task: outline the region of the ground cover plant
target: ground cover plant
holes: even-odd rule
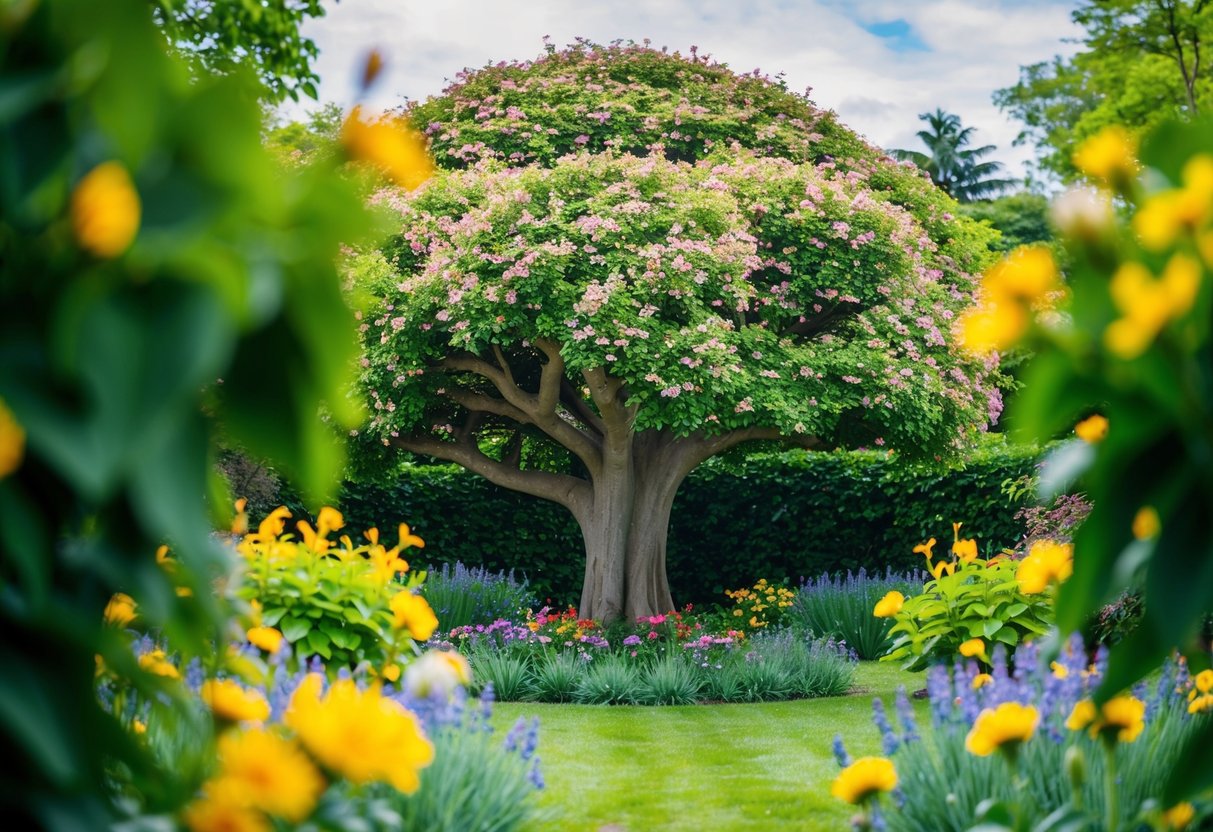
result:
[[[638,619],[631,627],[619,622],[605,628],[596,620],[579,618],[575,610],[554,611],[545,607],[521,624],[501,619],[489,625],[465,626],[435,637],[431,643],[445,649],[456,649],[468,657],[480,685],[492,683],[495,695],[503,701],[577,702],[587,704],[637,704],[666,705],[710,701],[746,702],[841,695],[851,688],[855,660],[846,648],[834,642],[791,630],[757,626],[750,632],[716,627],[734,617],[720,612],[704,615],[683,611]],[[753,604],[748,595],[740,602]]]
[[[1051,662],[1031,644],[1015,652],[1011,672],[1004,648],[996,648],[988,674],[973,660],[935,666],[928,675],[930,721],[922,727],[901,690],[893,716],[878,699],[875,715],[884,750],[882,762],[896,767],[892,784],[839,795],[879,816],[889,830],[967,830],[984,822],[983,829],[1163,829],[1202,828],[1200,819],[1213,814],[1213,807],[1201,803],[1173,805],[1163,800],[1167,779],[1189,739],[1207,724],[1213,704],[1213,671],[1192,678],[1183,659],[1168,661],[1157,678],[1099,706],[1091,698],[1103,680],[1107,653],[1101,648],[1092,659],[1077,635]],[[854,765],[840,737],[838,748],[839,766]],[[880,791],[894,791],[891,797],[874,805]]]
[[[857,573],[847,572],[845,576],[825,574],[801,583],[785,616],[790,626],[824,637],[831,638],[854,651],[860,660],[874,660],[884,654],[889,646],[889,632],[893,625],[891,618],[872,615],[877,603],[892,593],[900,593],[903,598],[919,590],[924,582],[921,574],[894,571],[887,566],[885,572],[871,574],[861,568]]]
[[[954,203],[919,175],[865,144],[833,118],[773,80],[739,75],[697,53],[685,57],[637,45],[598,47],[583,42],[532,61],[505,63],[462,75],[445,93],[409,109],[430,136],[441,173],[413,196],[382,194],[406,227],[382,248],[354,259],[354,283],[363,296],[363,386],[372,415],[364,434],[379,445],[456,462],[500,485],[564,505],[582,528],[586,561],[579,610],[605,622],[675,609],[666,574],[666,535],[674,496],[684,478],[704,460],[747,441],[772,440],[808,448],[884,446],[946,454],[970,443],[1002,410],[997,366],[953,349],[951,326],[988,254],[989,230],[953,212]]]

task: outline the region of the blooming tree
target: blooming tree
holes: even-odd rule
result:
[[[402,230],[384,248],[354,259],[354,283],[363,294],[363,379],[374,414],[366,430],[385,445],[456,462],[500,485],[562,504],[574,514],[584,533],[587,566],[580,613],[605,619],[653,614],[674,608],[665,572],[665,542],[671,506],[680,483],[701,461],[747,441],[772,440],[809,448],[883,445],[921,451],[957,447],[1000,414],[995,361],[977,361],[952,347],[953,314],[965,305],[987,249],[988,231],[948,211],[955,204],[911,168],[897,164],[841,127],[832,115],[766,77],[740,76],[692,51],[688,58],[636,45],[601,47],[583,43],[532,62],[499,65],[461,76],[442,96],[412,108],[413,123],[427,128],[441,173],[412,195],[386,190],[377,197],[399,213]]]

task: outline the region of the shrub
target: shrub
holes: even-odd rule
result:
[[[482,691],[491,684],[495,695],[503,701],[516,701],[528,698],[533,689],[527,660],[523,657],[486,648],[472,650],[470,660],[474,678]]]
[[[677,705],[692,704],[698,700],[701,687],[701,682],[693,666],[682,657],[674,654],[656,660],[649,664],[642,673],[637,700],[642,704],[659,705]]]
[[[908,594],[919,589],[924,582],[921,574],[895,572],[888,566],[884,573],[869,574],[863,567],[857,573],[847,572],[845,576],[824,574],[801,584],[786,615],[788,625],[823,638],[831,638],[844,644],[855,652],[861,660],[874,660],[885,652],[889,643],[888,635],[893,623],[892,619],[874,617],[873,610],[877,602],[889,592],[896,591]]]
[[[1184,664],[1170,661],[1155,682],[1135,688],[1132,695],[1142,704],[1145,725],[1135,739],[1118,741],[1095,737],[1084,727],[1076,731],[1067,726],[1079,702],[1091,696],[1104,676],[1103,650],[1092,667],[1081,639],[1072,639],[1051,668],[1030,644],[1019,649],[1014,658],[1015,673],[1009,673],[1003,648],[995,649],[991,674],[981,676],[974,661],[932,668],[928,680],[932,730],[920,732],[903,688],[898,695],[896,728],[878,699],[874,704],[886,754],[895,762],[901,786],[897,803],[884,814],[888,829],[894,832],[947,832],[971,829],[982,820],[980,804],[989,799],[985,819],[1002,818],[996,828],[1038,829],[1173,828],[1169,825],[1159,827],[1163,786],[1184,742],[1210,717],[1189,714],[1188,694],[1193,687]],[[1033,708],[1040,721],[1009,762],[998,754],[980,757],[966,749],[966,740],[980,714],[1004,703],[1018,703]],[[1052,824],[1036,825],[1056,811]],[[837,742],[841,763],[845,763],[845,749]],[[1055,825],[1065,819],[1070,826]]]
[[[607,655],[588,664],[585,673],[579,681],[574,692],[574,701],[590,704],[634,704],[641,700],[642,688],[640,674],[637,666],[628,662],[625,657],[614,655]]]
[[[541,654],[536,660],[533,670],[533,691],[535,700],[545,702],[567,702],[572,700],[582,671],[580,665],[584,663],[576,654],[569,651],[561,651]]]
[[[283,530],[290,511],[280,507],[263,520],[256,531],[248,533],[235,545],[244,562],[235,594],[259,608],[254,625],[278,629],[300,659],[316,654],[335,665],[353,666],[363,659],[381,667],[393,651],[393,597],[418,585],[421,575],[412,574],[406,587],[395,580],[410,568],[400,555],[403,550],[424,544],[402,524],[398,544],[390,550],[380,543],[377,529],[367,531],[365,545],[355,546],[347,535],[336,545],[326,538],[344,527],[342,515],[330,508],[321,509],[315,530],[307,521],[298,521],[299,539]],[[417,635],[420,640],[429,639],[432,627]]]
[[[988,645],[997,642],[1012,647],[1049,631],[1053,618],[1051,579],[1036,571],[1044,580],[1036,586],[1027,573],[1035,568],[1034,552],[1049,553],[1049,565],[1063,570],[1069,568],[1069,546],[1039,542],[1023,561],[1016,562],[1001,554],[987,560],[976,557],[976,541],[958,539],[952,550],[960,549],[962,555],[930,565],[934,539],[915,548],[925,551],[933,579],[927,582],[921,593],[878,613],[896,620],[889,632],[892,642],[882,660],[902,660],[906,669],[919,670],[940,659],[951,660],[959,651],[988,663]]]
[[[493,572],[482,566],[471,568],[457,561],[453,566],[445,562],[439,571],[427,570],[425,583],[421,592],[437,615],[441,628],[447,631],[467,625],[487,625],[499,619],[517,618],[520,613],[531,608],[535,602],[525,579],[518,581],[513,570]]]
[[[759,580],[751,587],[725,591],[725,595],[735,602],[731,610],[727,610],[726,622],[740,630],[757,630],[781,623],[788,607],[792,605],[794,593],[785,586],[771,583],[764,578]],[[729,617],[736,620],[730,622]]]

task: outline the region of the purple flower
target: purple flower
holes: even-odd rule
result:
[[[641,644],[641,638],[637,635],[634,634],[627,637],[622,641],[623,645],[628,647],[635,646]]]

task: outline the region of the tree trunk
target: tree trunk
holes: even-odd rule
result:
[[[666,563],[666,557],[669,522],[674,496],[683,477],[674,478],[670,469],[660,470],[638,465],[641,474],[636,485],[636,499],[629,531],[627,548],[625,612],[630,619],[669,612],[675,608],[669,586]]]
[[[608,622],[618,619],[624,613],[625,569],[629,527],[632,519],[635,491],[635,471],[630,436],[626,442],[611,443],[604,449],[601,467],[593,475],[593,499],[584,517],[578,518],[582,529],[586,552],[586,569],[579,613],[582,618],[593,618]]]

